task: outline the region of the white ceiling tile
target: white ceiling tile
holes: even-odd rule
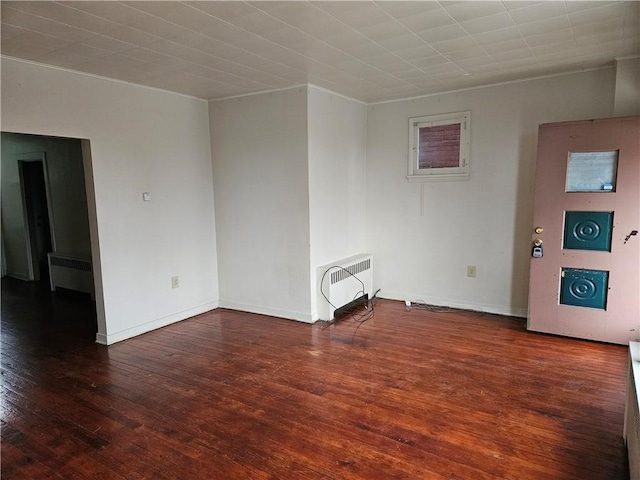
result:
[[[120,52],[121,54],[131,58],[137,59],[140,63],[149,63],[156,62],[160,63],[165,60],[168,56],[152,50],[145,48],[133,48],[128,50]]]
[[[191,30],[208,31],[219,27],[224,20],[213,17],[202,11],[180,2],[170,1],[159,2],[151,1],[137,1],[132,3],[135,7],[154,14],[171,22]],[[159,7],[148,8],[146,7],[157,4]],[[153,13],[156,9],[159,13]]]
[[[75,9],[108,20],[117,24],[128,25],[140,21],[145,20],[149,15],[137,9],[131,7],[121,2],[111,1],[70,1],[63,4]],[[139,2],[153,4],[158,2]]]
[[[385,23],[372,26],[358,28],[357,31],[366,37],[374,41],[380,41],[402,35],[408,33],[407,29],[401,24],[394,20]]]
[[[631,13],[634,7],[626,2],[615,2],[617,3],[610,4],[596,8],[581,11],[569,14],[570,23],[574,26],[595,24],[616,18],[623,17]],[[637,4],[639,2],[632,2]]]
[[[312,2],[313,5],[317,6],[328,13],[335,18],[354,28],[359,28],[377,25],[389,22],[394,19],[388,13],[373,2],[345,2],[322,1],[318,2]]]
[[[274,49],[267,52],[262,56],[273,61],[297,70],[303,71],[309,63],[310,59],[294,51],[283,49]]]
[[[477,43],[481,45],[490,44],[496,42],[501,42],[523,38],[517,27],[509,27],[509,28],[474,34],[472,36]]]
[[[504,12],[500,13],[475,19],[464,21],[459,24],[468,32],[472,34],[476,34],[486,32],[502,29],[514,26],[514,22],[508,12]]]
[[[486,54],[485,50],[482,47],[479,46],[466,49],[450,52],[446,54],[447,58],[452,61],[457,63],[458,61],[471,58],[476,58],[480,56],[485,56]]]
[[[188,33],[191,31],[184,27],[180,26],[158,17],[152,15],[144,14],[145,16],[140,18],[136,18],[135,22],[131,22],[127,25],[141,30],[147,33],[163,37],[164,38],[174,38]]]
[[[529,48],[525,46],[525,48],[506,50],[498,50],[491,53],[491,57],[494,61],[501,62],[520,60],[535,61],[535,56]]]
[[[44,18],[3,5],[2,8],[2,21],[3,25],[10,25],[36,31],[47,35],[51,35],[64,40],[73,41],[80,41],[88,37],[95,35],[95,33],[82,29]]]
[[[614,3],[616,2],[611,1],[599,1],[589,0],[585,1],[577,0],[571,0],[566,2],[566,8],[569,13],[571,13],[598,7],[603,6]]]
[[[285,26],[278,30],[267,33],[261,36],[268,39],[277,44],[290,48],[298,47],[296,50],[300,49],[305,50],[311,45],[319,41],[294,28],[287,26]]]
[[[345,29],[339,33],[327,35],[324,37],[324,41],[333,46],[340,49],[355,46],[364,45],[372,42],[369,39],[357,31],[349,29]]]
[[[132,45],[129,43],[118,40],[108,36],[100,35],[94,35],[90,37],[83,40],[82,44],[93,47],[109,51],[115,53],[120,52],[131,49]]]
[[[2,42],[4,42],[21,34],[25,33],[26,29],[19,27],[15,27],[15,26],[2,23],[1,28],[0,26],[0,31]]]
[[[128,26],[123,26],[109,32],[108,35],[114,39],[119,40],[138,46],[146,46],[158,42],[162,38]]]
[[[447,11],[442,8],[439,9],[425,12],[399,19],[400,23],[412,31],[417,32],[453,24],[456,22]]]
[[[339,50],[326,44],[316,41],[316,44],[311,46],[307,49],[306,56],[320,62],[331,65],[348,61],[353,60],[350,56]]]
[[[274,51],[278,50],[285,53],[289,51],[288,48],[278,45],[262,37],[247,34],[244,38],[235,41],[233,45],[237,47],[255,54],[259,56],[264,56],[274,52]]]
[[[15,2],[2,2],[2,5],[7,5],[13,8],[27,12],[62,23],[98,33],[107,33],[119,27],[120,25],[105,18],[89,14],[76,8],[76,2],[70,2],[63,4],[58,2],[42,1],[35,2],[23,1],[17,1]]]
[[[378,41],[377,43],[391,51],[396,51],[411,48],[424,46],[426,42],[416,35],[412,33],[408,33],[400,36]]]
[[[411,59],[427,57],[439,54],[435,49],[427,45],[422,45],[422,46],[401,50],[396,51],[394,52],[397,56],[406,60],[411,60]]]
[[[314,7],[307,2],[275,1],[258,1],[256,2],[250,2],[250,6],[288,24],[292,25],[302,23],[307,23],[317,16],[324,14],[323,11]],[[217,9],[216,2],[207,2],[210,6],[211,11]],[[246,11],[244,14],[250,13]]]
[[[462,22],[504,12],[507,12],[502,2],[494,1],[489,1],[477,0],[479,1],[462,2],[454,4],[446,4],[445,9],[457,22]]]
[[[455,24],[439,27],[438,27],[418,32],[417,35],[428,43],[433,43],[456,39],[459,38],[465,37],[469,34],[459,25]]]
[[[422,69],[429,68],[438,65],[445,64],[451,62],[444,56],[439,54],[432,56],[412,59],[408,61],[416,67]]]
[[[615,42],[621,40],[622,36],[620,32],[608,32],[604,33],[597,34],[581,37],[576,40],[576,44],[583,46],[592,44],[595,45],[601,45],[606,44],[610,42]]]
[[[526,36],[539,34],[543,34],[560,30],[564,30],[572,28],[569,22],[568,16],[564,15],[563,16],[555,17],[534,22],[521,24],[518,27],[522,35]]]
[[[478,66],[481,65],[485,65],[494,61],[489,55],[483,54],[484,55],[479,55],[475,57],[458,60],[455,62],[459,67],[464,69],[468,67]]]
[[[229,21],[241,16],[250,14],[255,11],[255,7],[245,2],[239,1],[222,1],[218,2],[200,1],[194,1],[190,2],[183,2],[187,5],[217,18]],[[278,2],[268,2],[271,3],[280,3]]]
[[[437,50],[441,53],[445,53],[464,49],[469,48],[475,47],[477,44],[470,35],[465,37],[463,37],[451,40],[433,43],[431,46]]]
[[[589,25],[581,25],[575,26],[572,30],[576,41],[583,37],[587,37],[612,32],[624,33],[625,18],[616,18],[611,20]]]
[[[32,59],[43,56],[48,53],[61,49],[70,45],[70,42],[58,39],[49,35],[45,35],[39,32],[30,30],[24,30],[24,32],[2,43],[2,54],[10,56],[16,56],[21,59],[23,54],[25,58]]]
[[[485,63],[477,65],[470,65],[468,66],[460,65],[464,72],[474,75],[489,73],[490,74],[494,74],[499,68],[495,62],[491,61]]]
[[[503,42],[498,42],[482,46],[487,53],[492,55],[496,53],[522,49],[527,49],[528,46],[525,40],[521,38],[517,39]]]
[[[510,11],[510,14],[517,24],[528,23],[567,14],[567,12],[564,1],[548,1],[530,6],[516,9]]]
[[[100,59],[108,56],[114,53],[106,50],[90,46],[83,44],[75,43],[77,44],[70,45],[65,48],[64,51],[70,54],[84,57],[88,59],[88,61],[94,59]]]
[[[531,46],[531,50],[535,55],[539,57],[543,57],[546,55],[556,55],[560,53],[570,52],[571,50],[577,46],[573,40],[569,40],[562,42],[555,42],[547,44],[542,44],[535,46]]]
[[[504,0],[503,4],[508,11],[519,9],[537,4],[544,3],[542,0],[535,1],[513,0]]]
[[[384,53],[384,54],[372,57],[366,58],[364,62],[375,67],[383,65],[390,64],[400,61],[401,59],[397,56],[391,53]]]
[[[553,32],[549,33],[532,35],[526,36],[524,38],[527,44],[531,47],[535,46],[546,45],[570,41],[574,41],[573,32],[569,29],[564,30],[560,30]]]
[[[110,2],[103,2],[103,8],[116,8],[116,6],[111,4],[115,3],[147,13],[158,17],[167,18],[176,16],[176,12],[180,12],[177,16],[179,17],[181,12],[193,9],[184,3],[175,1],[128,1]],[[94,2],[88,1],[83,3],[96,3]]]
[[[2,50],[4,54],[193,95],[212,98],[286,87],[310,81],[366,101],[444,91],[470,86],[583,67],[611,65],[615,57],[640,55],[640,1],[600,2],[562,1],[540,2],[464,2],[430,1],[412,2],[383,0],[379,2],[322,2],[294,1],[219,2],[205,1],[183,2],[2,2]]]
[[[366,59],[366,58],[386,53],[386,49],[374,42],[371,41],[365,44],[356,44],[342,48],[342,51],[360,59]]]
[[[390,1],[381,1],[375,2],[384,10],[395,18],[400,19],[435,10],[441,9],[441,7],[436,1]]]
[[[410,70],[406,70],[394,73],[394,76],[401,79],[406,81],[409,80],[413,80],[425,77],[425,74],[422,70],[415,68]]]
[[[305,2],[254,2],[255,7],[261,14],[275,21],[283,23],[301,30],[308,34],[321,36],[335,34],[345,30],[345,25],[322,10]],[[241,20],[246,28],[250,27],[244,19],[234,20],[237,24]],[[266,20],[263,28],[270,29],[270,25]],[[258,32],[251,27],[251,31]]]
[[[313,20],[308,20],[297,22],[293,25],[297,28],[310,35],[320,38],[332,35],[338,35],[345,32],[350,31],[357,33],[321,10],[317,9],[313,16]]]

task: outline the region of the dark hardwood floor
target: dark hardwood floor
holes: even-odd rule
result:
[[[46,290],[30,289],[11,279],[2,279],[2,479],[14,479],[498,479],[627,479],[626,450],[622,442],[627,353],[624,347],[528,333],[523,320],[469,312],[434,313],[415,309],[407,313],[402,302],[378,300],[373,318],[359,327],[349,318],[328,328],[222,309],[107,347],[94,344],[95,316],[90,301],[78,298],[53,298]]]

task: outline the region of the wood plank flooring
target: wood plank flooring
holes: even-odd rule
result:
[[[522,319],[460,311],[438,313],[406,308],[402,302],[377,300],[374,317],[359,326],[349,318],[328,328],[222,309],[107,347],[94,344],[95,318],[88,302],[70,298],[62,301],[40,292],[50,302],[44,306],[21,295],[16,281],[3,279],[2,314],[2,458],[2,479],[465,479],[573,479],[588,480],[629,478],[622,438],[627,356],[626,347],[527,333]]]

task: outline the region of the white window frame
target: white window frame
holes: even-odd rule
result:
[[[471,111],[450,113],[409,118],[409,143],[407,181],[412,182],[423,182],[437,180],[448,180],[465,179],[469,177],[470,170],[469,150]],[[458,167],[436,168],[418,168],[419,140],[419,128],[454,124],[460,124],[460,154]]]

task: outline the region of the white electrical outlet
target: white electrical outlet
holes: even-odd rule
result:
[[[470,277],[476,277],[476,266],[474,265],[468,265],[467,268],[467,276]]]
[[[173,289],[178,288],[179,288],[179,276],[173,276],[171,279],[171,284]]]

